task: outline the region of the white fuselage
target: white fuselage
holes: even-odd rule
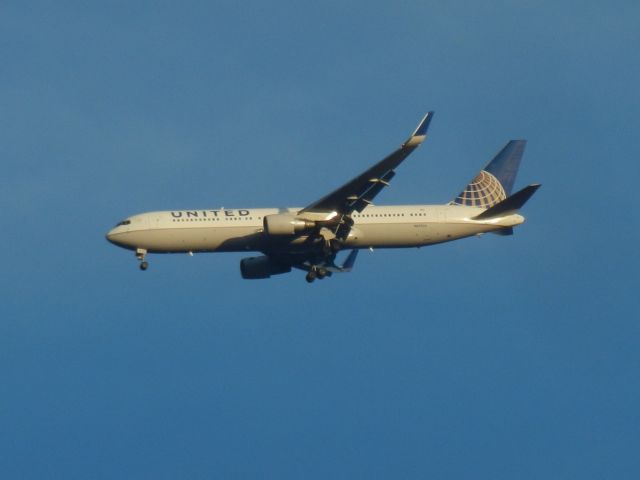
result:
[[[139,249],[159,253],[199,252],[292,251],[305,248],[306,236],[284,237],[274,237],[263,234],[263,220],[266,215],[290,212],[295,214],[302,209],[296,208],[280,209],[265,209],[185,210],[150,212],[132,216],[110,231],[107,235],[108,240],[122,247],[134,250]],[[369,206],[361,213],[355,212],[352,216],[354,224],[345,243],[344,248],[404,248],[425,246],[510,227],[523,223],[524,217],[515,213],[480,221],[472,219],[484,209],[457,205],[400,205],[396,206]]]

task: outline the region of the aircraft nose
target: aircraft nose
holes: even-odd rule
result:
[[[112,228],[105,236],[106,240],[113,244],[117,244],[116,243],[114,240],[114,231]]]

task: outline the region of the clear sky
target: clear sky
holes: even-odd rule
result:
[[[344,478],[629,479],[640,476],[639,229],[635,195],[640,159],[640,4],[636,1],[362,1],[249,1],[237,2],[3,2],[0,6],[0,204],[2,208],[0,298],[0,479]],[[150,256],[151,268],[142,274],[132,254],[106,243],[104,233],[129,214],[158,209],[303,206],[322,196],[399,146],[426,110],[436,110],[428,141],[401,166],[391,187],[378,196],[378,203],[446,203],[511,138],[529,139],[516,187],[537,181],[544,185],[523,210],[528,220],[512,237],[485,236],[423,249],[362,252],[353,273],[308,285],[300,272],[263,281],[242,281],[238,266],[241,254]]]

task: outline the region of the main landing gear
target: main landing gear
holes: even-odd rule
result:
[[[307,274],[305,278],[308,283],[312,283],[316,278],[321,280],[325,278],[326,277],[328,273],[326,269],[322,268],[312,267]]]
[[[147,261],[145,261],[145,257],[147,253],[146,249],[145,249],[140,248],[136,249],[136,258],[141,262],[139,266],[140,270],[144,271],[148,269],[149,265]]]
[[[318,233],[317,240],[321,245],[322,252],[326,258],[336,254],[341,248],[341,242],[336,236],[334,232],[327,228],[323,226]]]

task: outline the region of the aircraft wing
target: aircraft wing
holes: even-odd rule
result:
[[[425,140],[428,128],[435,112],[430,111],[423,118],[411,136],[398,149],[376,164],[341,187],[306,207],[300,212],[336,212],[342,215],[349,215],[354,211],[361,212],[385,186],[387,186],[395,174],[394,169]]]

